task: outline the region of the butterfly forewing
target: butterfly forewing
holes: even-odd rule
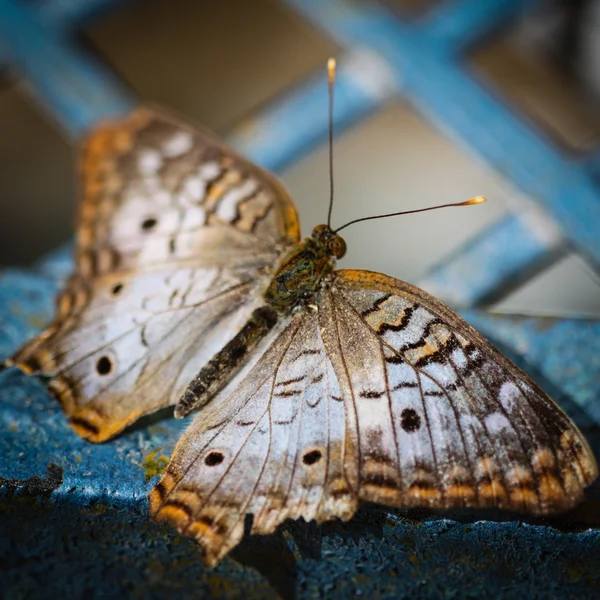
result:
[[[196,418],[176,448],[170,467],[151,495],[151,514],[158,520],[168,520],[201,543],[206,563],[214,566],[241,538],[245,513],[253,514],[253,533],[268,533],[287,518],[315,519],[350,518],[361,500],[394,506],[459,507],[495,507],[544,515],[573,507],[597,474],[597,466],[584,438],[559,408],[529,379],[451,310],[420,290],[398,280],[362,271],[340,271],[318,294],[318,312],[298,311],[262,358],[230,396],[208,405]]]
[[[238,331],[254,309],[262,303],[257,291],[281,249],[298,240],[299,232],[295,210],[285,191],[274,178],[240,158],[209,135],[150,109],[140,109],[125,119],[102,126],[87,139],[82,150],[83,197],[77,234],[76,272],[58,301],[58,317],[52,326],[13,358],[24,370],[51,375],[50,387],[60,400],[77,433],[95,442],[108,439],[140,416],[176,402],[193,376]]]

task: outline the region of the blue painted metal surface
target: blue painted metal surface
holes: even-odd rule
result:
[[[348,597],[357,593],[367,597],[515,597],[594,597],[600,595],[600,488],[596,485],[583,507],[559,520],[530,522],[480,519],[472,514],[432,515],[367,507],[349,524],[332,523],[322,528],[291,522],[278,535],[248,540],[214,572],[203,570],[192,542],[147,521],[145,498],[184,425],[167,418],[138,426],[114,442],[100,446],[87,445],[72,433],[41,383],[12,370],[0,374],[0,593],[4,597],[98,596],[183,597]],[[392,93],[407,96],[417,108],[472,149],[524,191],[539,200],[562,226],[563,234],[597,264],[600,254],[598,227],[599,156],[577,163],[561,155],[513,114],[468,72],[460,53],[533,0],[456,1],[439,4],[419,19],[404,23],[376,4],[345,1],[285,0],[345,47],[336,99],[336,126],[343,127],[376,110]],[[64,39],[78,21],[116,0],[41,0],[28,8],[14,0],[0,0],[0,60],[7,59],[27,77],[28,84],[74,138],[97,120],[128,110],[135,102],[111,74]],[[598,321],[508,318],[473,312],[465,316],[531,374],[575,419],[600,454],[599,362],[600,334]],[[508,216],[435,271],[427,281],[457,302],[472,306],[488,299],[559,254],[561,243],[539,236],[527,221]],[[270,169],[280,169],[321,141],[326,133],[323,79],[311,79],[274,103],[229,139],[241,151]],[[65,249],[42,262],[34,272],[10,271],[0,274],[0,358],[10,354],[50,318],[54,293],[71,268]],[[364,72],[375,69],[376,78],[365,79]]]

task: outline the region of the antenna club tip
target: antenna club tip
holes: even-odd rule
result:
[[[472,205],[479,204],[483,203],[487,201],[487,198],[483,196],[476,196],[464,202],[463,205]]]
[[[333,75],[336,69],[336,62],[335,58],[331,57],[330,57],[327,62],[327,69],[330,77]]]

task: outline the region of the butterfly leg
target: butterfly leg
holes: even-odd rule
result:
[[[222,348],[200,371],[196,377],[191,381],[183,395],[176,405],[174,413],[176,418],[183,418],[193,411],[206,404],[214,394],[218,392],[244,364],[251,351],[255,348],[258,343],[275,325],[278,319],[277,312],[267,306],[263,306],[254,310],[251,316],[235,337]]]

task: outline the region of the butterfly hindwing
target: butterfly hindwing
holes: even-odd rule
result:
[[[77,269],[59,298],[57,319],[44,333],[24,347],[12,360],[26,371],[52,376],[49,386],[61,402],[76,432],[93,441],[105,441],[142,415],[176,402],[193,376],[236,333],[259,303],[257,289],[282,248],[298,240],[299,232],[295,210],[285,191],[275,179],[242,159],[211,136],[153,110],[140,109],[124,119],[99,127],[86,141],[82,149],[83,197],[77,233],[76,254]]]
[[[213,566],[242,539],[245,514],[253,514],[253,533],[269,533],[288,517],[320,521],[351,518],[361,500],[394,506],[455,507],[494,507],[545,515],[574,506],[597,474],[596,463],[583,437],[566,416],[537,386],[450,309],[417,288],[382,275],[360,271],[339,271],[317,296],[317,309],[297,311],[261,358],[229,396],[219,397],[201,411],[176,447],[171,464],[149,498],[154,519],[172,521],[180,531],[195,538],[203,549],[205,563]]]
[[[386,443],[388,461],[398,460],[395,477],[400,483],[393,505],[442,507],[494,507],[538,514],[558,513],[574,506],[598,474],[595,460],[583,436],[552,400],[523,373],[453,311],[423,291],[409,284],[378,274],[361,271],[340,271],[330,292],[341,320],[363,322],[363,336],[376,341],[367,370],[381,372],[372,399],[358,392],[359,402],[387,400],[389,422],[379,436],[395,437],[395,444]],[[387,504],[385,485],[379,494],[362,493],[365,499]],[[355,352],[349,356],[358,362],[370,359]],[[375,411],[386,411],[384,402]],[[387,482],[393,487],[394,475]]]
[[[319,332],[319,317],[315,312],[295,315],[250,372],[228,397],[215,399],[201,411],[178,443],[167,472],[150,495],[150,514],[157,520],[169,520],[182,532],[195,538],[202,548],[205,564],[214,565],[243,537],[245,514],[253,514],[252,533],[269,534],[286,518],[324,521],[335,517],[350,518],[356,509],[357,499],[344,468],[353,461],[345,419],[344,404],[335,374]]]

